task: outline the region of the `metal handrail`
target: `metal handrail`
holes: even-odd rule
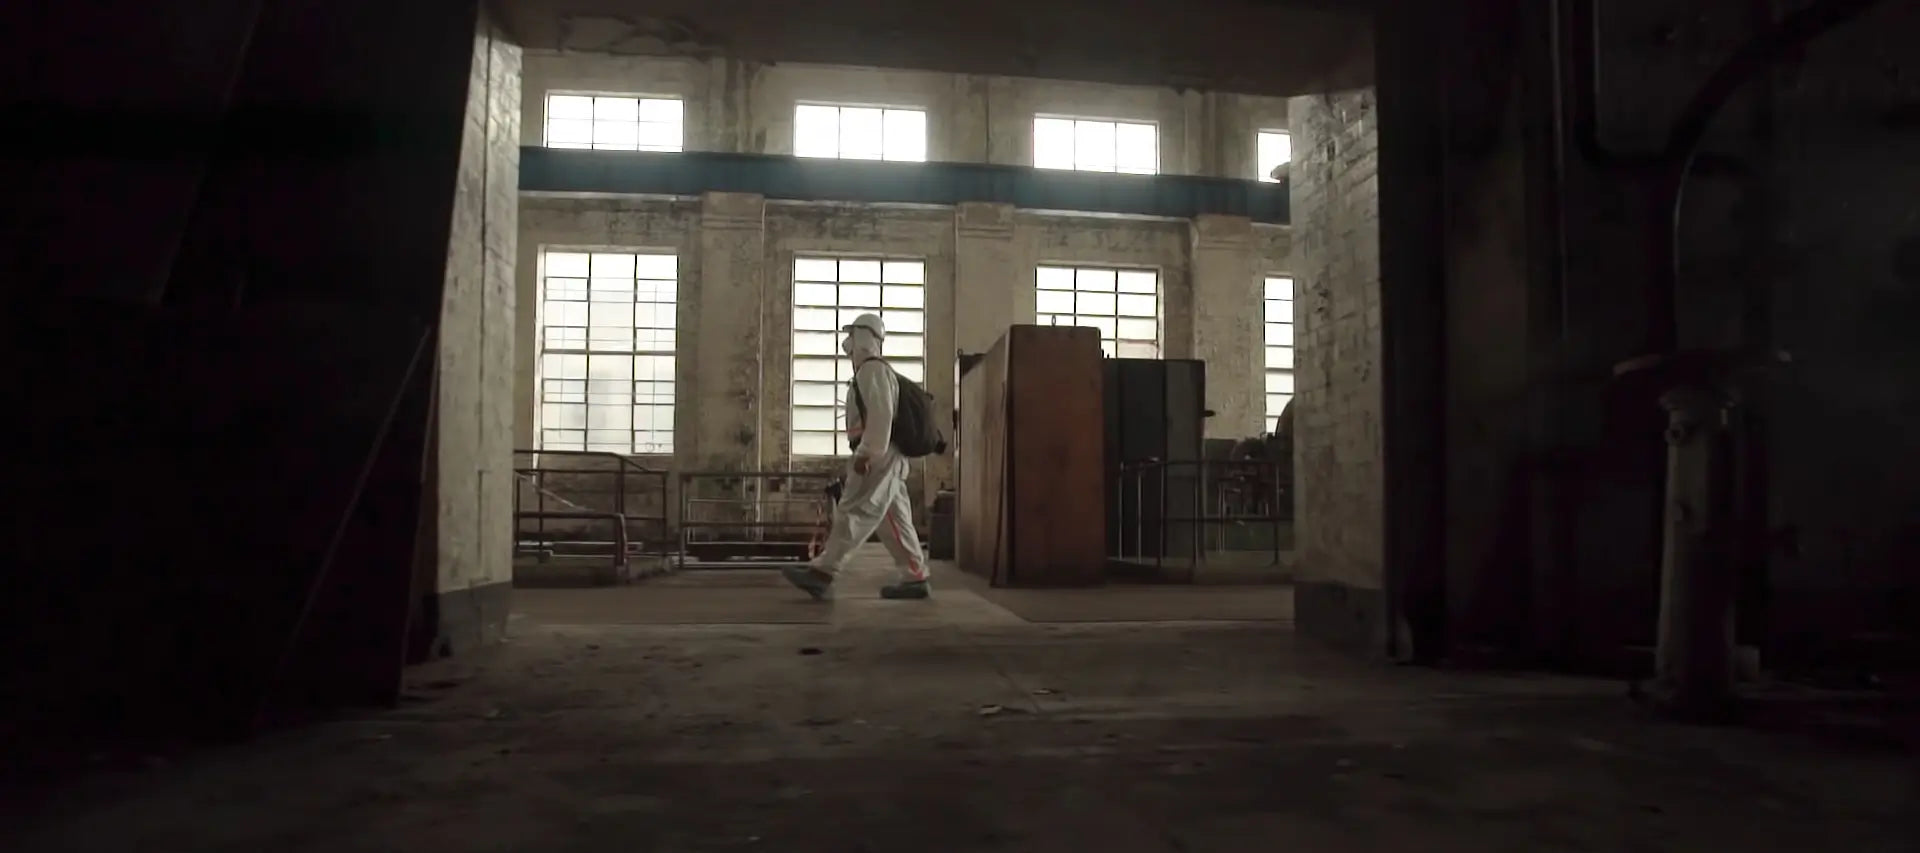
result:
[[[667,513],[669,472],[640,464],[628,455],[605,451],[515,449],[516,458],[523,454],[533,457],[535,465],[514,467],[516,477],[531,480],[537,500],[536,510],[523,510],[521,489],[515,486],[514,501],[516,551],[520,548],[521,532],[517,523],[522,520],[537,521],[535,536],[543,544],[548,541],[546,521],[598,517],[616,521],[619,533],[611,544],[620,552],[622,561],[635,538],[629,525],[640,523],[657,525],[656,536],[645,537],[664,544],[669,538]],[[550,475],[601,475],[613,478],[613,506],[610,512],[581,506],[560,496],[547,487],[546,477]],[[630,513],[628,506],[629,482],[634,478],[656,481],[661,510],[655,514]],[[609,468],[563,467],[543,464],[547,458],[566,460],[604,459],[614,462]],[[565,509],[548,508],[549,498],[565,505]]]
[[[768,504],[790,505],[825,504],[825,484],[842,475],[824,471],[734,471],[700,470],[679,472],[678,568],[684,570],[695,566],[689,559],[689,551],[696,545],[709,545],[767,543],[766,532],[818,529],[822,521],[797,521],[786,518],[767,520],[762,512]],[[695,497],[697,482],[712,481],[745,484],[752,481],[760,486],[747,496],[736,498],[709,498]],[[748,510],[747,517],[737,520],[702,520],[694,517],[693,509],[696,504],[709,505],[733,505]],[[703,539],[695,542],[694,531],[714,531],[727,529],[746,531],[751,537],[747,542],[734,543]],[[805,482],[820,483],[819,498],[767,498],[769,487],[793,495],[798,484]],[[758,567],[757,563],[731,564],[741,568]]]
[[[1147,498],[1145,486],[1151,479],[1159,506],[1153,522],[1157,533],[1153,555],[1156,568],[1162,566],[1168,550],[1168,525],[1187,524],[1195,528],[1189,542],[1194,567],[1205,563],[1207,533],[1217,526],[1263,523],[1272,525],[1272,561],[1280,565],[1281,523],[1291,520],[1290,485],[1281,478],[1284,463],[1270,460],[1167,460],[1151,459],[1120,464],[1115,482],[1122,519],[1132,519],[1134,534],[1132,557],[1142,557],[1147,549],[1143,508]],[[1267,513],[1225,513],[1224,492],[1220,502],[1223,512],[1211,512],[1213,487],[1238,478],[1217,476],[1209,479],[1209,472],[1263,472],[1272,483],[1272,493],[1255,496],[1267,500]],[[1193,468],[1191,494],[1185,515],[1170,514],[1169,498],[1169,472]],[[1127,556],[1125,534],[1126,524],[1116,524],[1113,532],[1112,555]],[[1129,484],[1132,492],[1132,513],[1126,513]]]

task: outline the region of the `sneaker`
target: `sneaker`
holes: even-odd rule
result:
[[[794,586],[806,592],[816,601],[824,601],[832,598],[832,580],[816,572],[806,565],[782,567],[782,576]]]
[[[930,597],[930,588],[927,581],[906,581],[885,586],[880,589],[880,596],[884,599],[904,600],[909,599],[925,599]]]

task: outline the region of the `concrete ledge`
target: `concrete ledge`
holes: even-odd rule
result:
[[[1344,584],[1322,581],[1295,581],[1295,610],[1296,630],[1300,635],[1345,652],[1369,658],[1387,657],[1387,636],[1385,596],[1384,590],[1352,587]]]
[[[430,599],[427,616],[435,626],[433,657],[447,657],[466,654],[499,642],[504,638],[511,605],[512,583],[507,581],[445,591]]]

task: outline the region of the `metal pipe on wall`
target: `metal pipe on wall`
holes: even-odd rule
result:
[[[1724,61],[1695,93],[1677,119],[1662,150],[1651,196],[1661,229],[1651,245],[1655,254],[1649,291],[1648,346],[1645,355],[1616,367],[1616,372],[1649,371],[1663,384],[1662,404],[1670,413],[1661,578],[1661,600],[1652,701],[1671,715],[1705,721],[1724,721],[1734,713],[1735,641],[1733,618],[1738,593],[1730,529],[1733,512],[1728,486],[1737,480],[1726,434],[1735,397],[1733,376],[1764,365],[1771,356],[1745,360],[1740,353],[1683,350],[1679,336],[1680,243],[1687,184],[1701,158],[1700,149],[1715,119],[1742,88],[1784,56],[1880,4],[1884,0],[1826,0],[1793,13],[1750,40]]]

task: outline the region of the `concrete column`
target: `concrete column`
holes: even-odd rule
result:
[[[701,381],[680,387],[676,396],[689,408],[678,420],[675,441],[685,440],[694,467],[703,470],[749,470],[764,467],[758,417],[764,308],[762,302],[766,263],[764,214],[766,201],[759,194],[715,193],[703,194],[698,236],[699,258],[690,341],[683,337],[679,353],[693,362],[678,374],[698,376]]]
[[[1009,327],[1031,313],[1033,271],[1020,269],[1014,238],[1014,207],[1006,203],[961,203],[956,210],[955,277],[952,291],[955,347],[968,352],[985,352]],[[1023,314],[1021,304],[1029,305]]]
[[[1264,431],[1263,297],[1256,273],[1256,248],[1251,221],[1243,216],[1203,215],[1195,219],[1191,228],[1191,281],[1193,297],[1192,354],[1207,363],[1206,406],[1217,413],[1207,422],[1207,438],[1243,438]]]
[[[518,210],[517,166],[520,140],[520,48],[505,40],[485,13],[476,31],[466,102],[466,117],[454,194],[439,339],[435,463],[437,475],[436,648],[443,653],[456,653],[503,638],[512,579],[514,363]]]
[[[1386,647],[1389,620],[1385,592],[1385,498],[1380,318],[1379,200],[1372,90],[1293,99],[1288,111],[1296,153],[1290,181],[1297,351],[1294,438],[1296,480],[1296,621],[1301,634],[1345,648],[1379,655]]]

